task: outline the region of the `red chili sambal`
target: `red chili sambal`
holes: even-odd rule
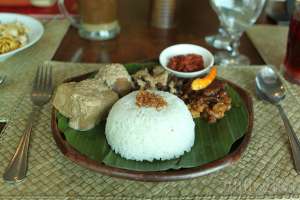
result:
[[[172,57],[170,59],[167,66],[173,70],[181,72],[192,72],[202,70],[204,67],[204,61],[202,56],[201,55],[193,54],[188,54],[184,55],[180,55]]]

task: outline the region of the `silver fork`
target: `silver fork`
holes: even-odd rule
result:
[[[31,94],[31,101],[34,103],[33,108],[28,120],[26,128],[19,143],[16,151],[5,171],[3,178],[5,181],[12,182],[17,182],[23,180],[26,176],[28,161],[28,154],[30,137],[35,115],[40,111],[41,107],[49,101],[51,97],[52,91],[52,70],[51,66],[47,65],[42,65],[38,67],[35,79],[33,83],[33,86]]]

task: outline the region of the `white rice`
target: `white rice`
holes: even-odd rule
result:
[[[137,92],[133,92],[122,98],[114,104],[108,116],[106,126],[106,136],[108,143],[115,152],[120,154],[123,158],[140,161],[166,160],[176,158],[191,150],[195,139],[194,129],[195,125],[192,117],[185,103],[175,95],[166,92],[158,91],[150,91],[163,97],[168,105],[159,110],[151,107],[138,107],[136,104],[136,98]]]

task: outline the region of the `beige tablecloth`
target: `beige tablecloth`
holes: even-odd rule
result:
[[[29,158],[28,176],[25,181],[18,184],[9,184],[0,179],[0,199],[141,199],[148,199],[153,198],[168,199],[260,199],[300,197],[300,178],[294,170],[287,136],[280,118],[275,107],[257,100],[254,95],[254,78],[257,71],[262,66],[241,66],[221,69],[219,75],[239,84],[253,95],[254,105],[254,129],[250,144],[242,158],[238,163],[225,169],[209,175],[190,180],[171,182],[149,183],[118,179],[96,173],[75,164],[65,158],[58,149],[52,137],[50,126],[50,118],[51,104],[44,106],[33,130]],[[2,174],[15,150],[26,123],[27,118],[32,106],[29,95],[31,88],[31,84],[37,65],[40,61],[50,59],[64,33],[66,26],[62,27],[54,24],[46,26],[46,34],[40,42],[30,50],[26,51],[9,61],[0,64],[0,72],[8,75],[8,83],[0,88],[0,119],[8,119],[8,125],[0,137],[0,173]],[[60,82],[65,78],[94,70],[102,66],[98,64],[74,64],[58,62],[48,62],[53,66],[56,84]],[[299,97],[300,91],[298,87],[285,83],[288,90],[287,97],[283,105],[296,131],[300,137],[300,116]]]

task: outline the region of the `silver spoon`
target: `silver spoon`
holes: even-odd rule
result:
[[[265,67],[259,71],[257,75],[255,80],[256,84],[256,90],[258,97],[275,105],[278,109],[281,117],[284,123],[285,128],[288,134],[288,136],[290,143],[294,160],[295,167],[298,174],[300,174],[300,143],[282,107],[280,103],[280,101],[284,99],[285,97],[285,90],[283,85],[280,79],[271,67]]]

